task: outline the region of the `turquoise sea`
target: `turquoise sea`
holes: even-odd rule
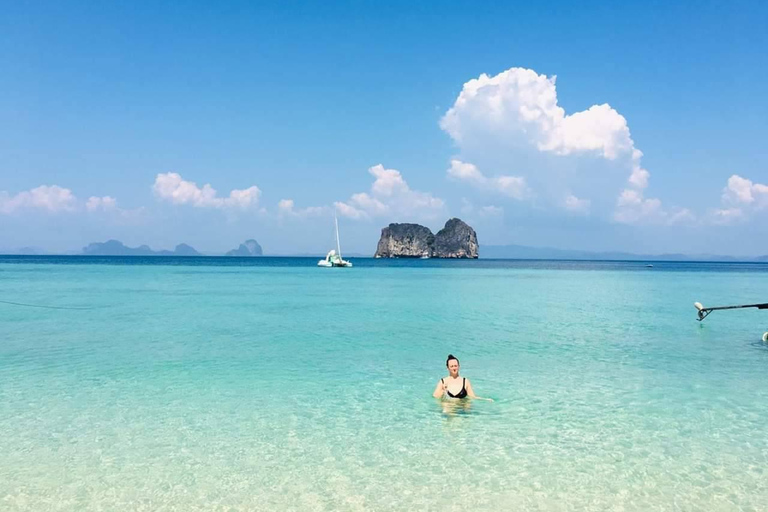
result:
[[[292,510],[309,511],[520,510],[727,511],[768,510],[768,345],[759,340],[768,327],[768,311],[750,310],[716,312],[699,324],[692,306],[768,302],[768,264],[734,264],[605,262],[376,260],[354,259],[353,269],[320,269],[314,259],[4,257],[0,258],[0,348],[0,511],[189,511]],[[447,406],[430,397],[449,352],[457,355],[476,392],[496,401]]]

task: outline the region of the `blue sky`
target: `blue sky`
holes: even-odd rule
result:
[[[339,211],[343,245],[348,252],[373,253],[380,228],[391,222],[421,222],[436,230],[452,215],[472,223],[482,244],[516,244],[581,249],[757,255],[768,253],[768,104],[764,93],[768,79],[768,7],[763,2],[581,2],[577,3],[359,2],[270,2],[186,3],[4,2],[0,30],[0,250],[32,245],[53,251],[75,251],[89,242],[117,238],[128,244],[168,248],[184,241],[205,252],[222,252],[255,237],[269,253],[325,252],[333,239],[333,209]]]

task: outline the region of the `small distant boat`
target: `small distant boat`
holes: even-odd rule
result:
[[[653,265],[651,264],[646,264],[645,267],[648,268],[653,268]]]
[[[334,214],[336,242],[337,249],[329,251],[325,258],[318,261],[317,266],[330,268],[333,267],[353,267],[352,263],[349,261],[343,260],[341,253],[339,237],[338,222],[336,214]]]
[[[423,255],[419,258],[422,259],[430,259],[430,256],[428,255]]]

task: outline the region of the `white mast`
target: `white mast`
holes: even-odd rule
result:
[[[340,261],[342,259],[342,255],[341,254],[339,237],[338,222],[337,217],[336,210],[334,210],[335,226],[336,233],[337,253],[339,257]]]

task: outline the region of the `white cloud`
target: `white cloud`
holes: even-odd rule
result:
[[[768,185],[754,183],[750,180],[734,174],[728,179],[727,186],[724,188],[722,198],[724,203],[729,204],[736,204],[751,205],[758,209],[768,206]]]
[[[685,208],[678,208],[669,213],[667,218],[666,223],[670,225],[691,224],[695,223],[697,219],[695,215],[689,209]]]
[[[500,176],[491,178],[491,183],[503,194],[516,199],[522,199],[529,196],[529,191],[524,177],[510,176]]]
[[[110,196],[92,196],[84,202],[77,199],[70,189],[55,186],[42,186],[23,192],[11,197],[6,192],[0,192],[0,214],[9,214],[24,210],[40,210],[52,213],[65,212],[81,212],[86,211],[92,214],[99,212],[109,213],[110,219],[122,223],[126,222],[133,223],[143,221],[146,217],[146,209],[142,207],[131,210],[123,210],[117,206],[117,200]]]
[[[295,209],[295,205],[293,199],[281,199],[278,204],[278,211],[279,215],[284,216],[305,217],[319,215],[326,213],[329,210],[325,207],[309,207],[301,209]]]
[[[339,215],[353,219],[361,219],[369,217],[364,211],[343,202],[335,202],[334,205]]]
[[[207,183],[201,188],[194,182],[184,181],[179,173],[169,173],[157,174],[153,189],[154,193],[161,199],[176,204],[188,204],[195,207],[208,208],[239,208],[244,209],[257,205],[261,192],[258,187],[252,186],[246,189],[236,189],[231,191],[228,197],[217,197],[217,192]]]
[[[731,225],[741,221],[745,220],[745,215],[743,209],[736,207],[731,208],[716,209],[712,211],[712,223],[719,225]]]
[[[488,180],[479,170],[474,164],[463,162],[457,159],[451,159],[451,166],[447,171],[447,173],[450,177],[459,181],[466,181],[481,186],[486,186]]]
[[[100,197],[92,196],[87,201],[85,206],[88,211],[92,212],[100,210],[105,211],[109,211],[117,209],[117,200],[109,196]]]
[[[261,192],[259,188],[255,186],[252,186],[246,189],[235,189],[231,191],[229,197],[221,199],[221,203],[223,207],[237,207],[245,209],[251,206],[255,206],[258,202]]]
[[[77,200],[70,189],[60,187],[56,185],[49,186],[43,185],[27,191],[21,192],[15,196],[11,196],[6,192],[0,192],[0,213],[10,214],[23,209],[35,209],[53,212],[72,211],[76,209]]]
[[[484,74],[465,83],[457,99],[440,121],[441,128],[451,136],[466,158],[469,154],[472,161],[488,160],[510,166],[531,165],[531,155],[538,155],[533,172],[520,173],[517,183],[510,182],[513,197],[520,194],[523,179],[528,193],[547,198],[554,206],[584,212],[593,207],[575,198],[568,198],[568,180],[583,183],[584,173],[602,172],[606,179],[613,174],[613,169],[623,169],[628,173],[626,190],[622,191],[619,183],[609,185],[605,179],[597,178],[596,184],[607,193],[619,195],[613,215],[614,220],[627,223],[669,221],[671,212],[665,212],[659,199],[645,197],[642,191],[649,187],[650,172],[642,166],[643,153],[635,146],[626,119],[608,104],[594,105],[585,110],[569,114],[558,104],[556,76],[549,77],[530,69],[511,68],[494,76]],[[449,171],[450,177],[487,188],[488,179],[472,165],[456,160]],[[606,163],[600,166],[567,164],[568,158],[597,157]],[[607,206],[600,198],[593,198],[600,204]]]
[[[440,126],[461,146],[476,143],[489,137],[506,139],[510,142],[522,140],[542,151],[563,155],[586,152],[590,152],[612,160],[624,154],[631,154],[634,147],[625,118],[607,104],[595,105],[584,111],[569,115],[557,104],[556,78],[538,74],[533,69],[511,68],[492,77],[484,74],[465,83],[461,92],[453,105],[440,121]]]
[[[710,221],[717,225],[730,225],[746,221],[755,213],[768,207],[768,185],[753,182],[748,179],[735,174],[730,176],[723,190],[721,198],[722,207],[710,210]]]
[[[757,199],[756,204],[761,208],[768,206],[768,185],[760,184],[753,184],[753,193]]]
[[[110,196],[105,196],[101,197],[95,196],[91,196],[85,203],[85,208],[90,214],[94,214],[100,213],[108,216],[110,220],[122,224],[130,224],[141,223],[148,220],[146,207],[142,207],[127,210],[118,207],[116,199]]]
[[[654,222],[660,222],[665,216],[661,205],[661,201],[657,199],[647,199],[643,197],[643,192],[631,189],[624,189],[618,199],[616,211],[614,215],[614,220],[623,223],[631,224],[643,221]]]
[[[641,167],[640,160],[642,156],[642,152],[636,149],[633,151],[632,166],[632,171],[628,181],[633,187],[640,189],[645,189],[648,185],[650,174],[647,170]]]
[[[755,200],[752,194],[752,187],[753,183],[749,180],[733,174],[728,180],[727,185],[723,191],[723,202],[742,203],[751,203]]]
[[[380,164],[367,169],[369,173],[375,178],[369,193],[364,192],[353,194],[347,202],[335,202],[335,207],[340,215],[354,219],[359,219],[385,216],[404,217],[412,216],[424,219],[432,219],[445,215],[445,205],[442,199],[434,197],[431,193],[417,191],[411,189],[398,170],[385,168]]]
[[[588,199],[581,199],[570,193],[566,198],[564,202],[564,207],[568,210],[575,213],[582,214],[588,214],[590,210],[591,205],[591,201]]]
[[[628,189],[623,190],[617,201],[613,219],[617,222],[628,224],[656,224],[671,225],[690,224],[696,222],[696,216],[687,208],[676,208],[668,209],[664,208],[661,201],[655,198],[645,198],[642,190]]]
[[[389,206],[380,200],[373,197],[366,193],[356,193],[351,196],[350,203],[360,210],[368,213],[374,216],[384,215],[388,213],[389,209]]]
[[[376,179],[371,188],[372,193],[377,196],[390,197],[398,193],[408,192],[409,188],[399,171],[392,169],[386,169],[380,164],[373,167],[369,168],[369,173],[373,175]]]
[[[452,159],[450,168],[446,171],[449,177],[456,180],[466,182],[478,188],[495,191],[512,198],[520,200],[530,197],[531,194],[524,177],[504,175],[492,177],[486,177],[474,164],[463,162],[457,159]]]

